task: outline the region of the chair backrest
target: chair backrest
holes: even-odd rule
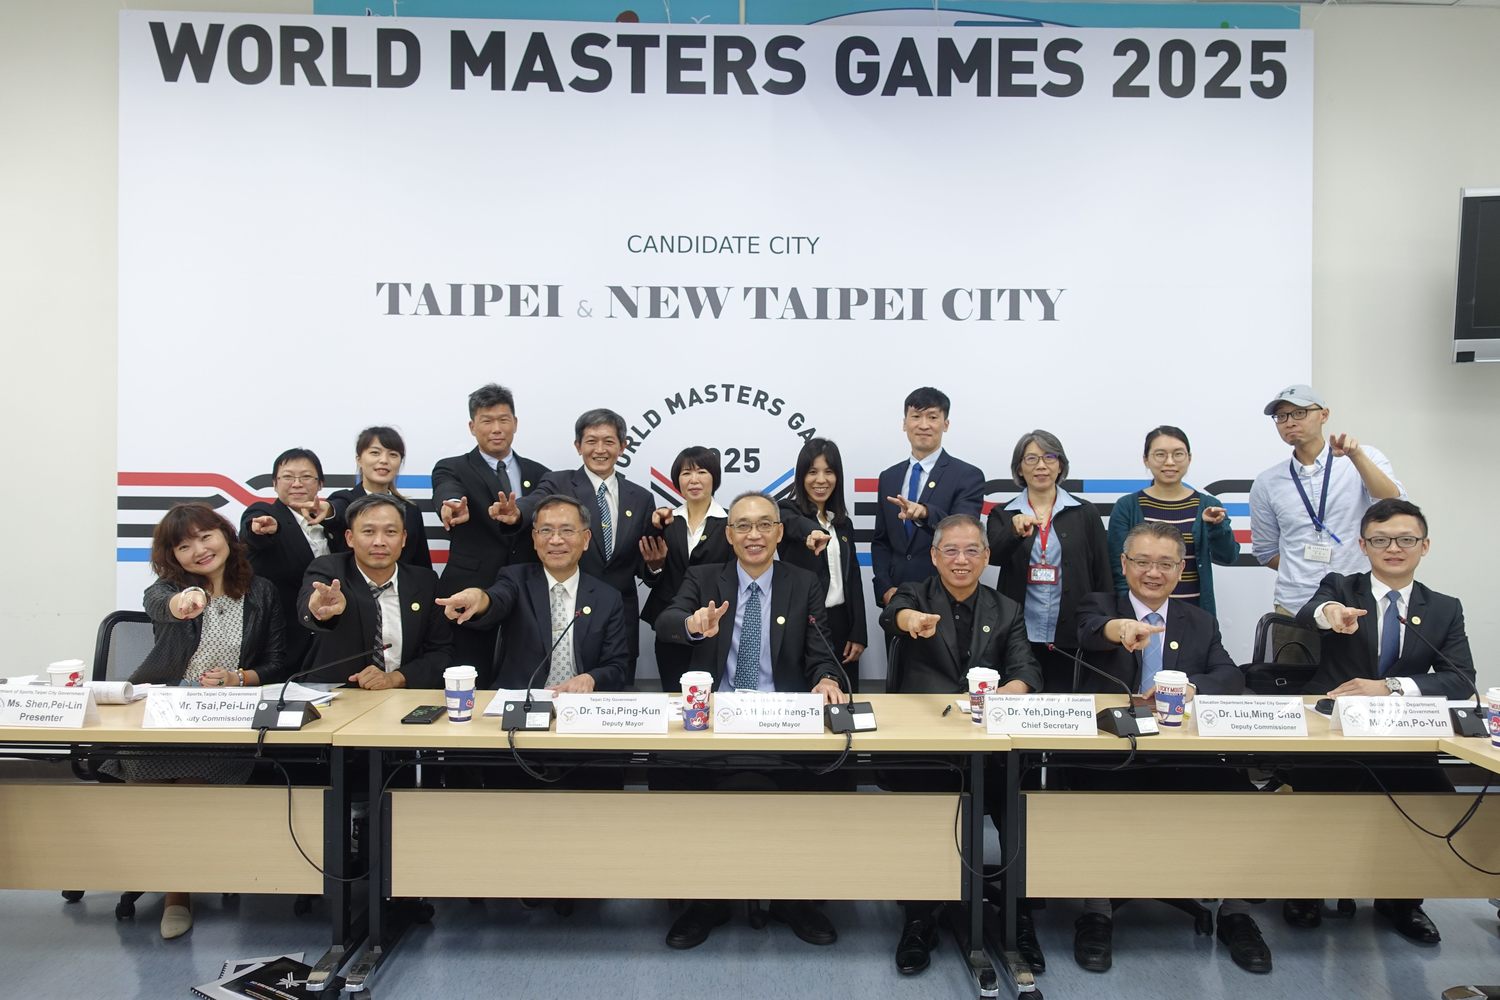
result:
[[[1254,661],[1244,666],[1246,686],[1251,693],[1262,695],[1303,695],[1317,671],[1321,645],[1318,633],[1299,625],[1294,618],[1278,613],[1268,613],[1261,618],[1256,627],[1253,652]]]
[[[154,646],[154,631],[148,615],[140,611],[118,610],[105,616],[98,629],[93,662],[92,679],[97,681],[110,680],[127,680]]]
[[[890,638],[887,649],[887,670],[885,691],[889,693],[900,691],[901,677],[901,652],[903,636],[895,635]]]

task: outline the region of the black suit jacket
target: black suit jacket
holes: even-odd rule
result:
[[[689,568],[706,565],[720,565],[735,560],[733,550],[726,533],[727,517],[706,517],[703,535],[698,545],[689,552],[687,548],[687,522],[685,517],[678,516],[662,531],[668,547],[666,563],[658,574],[647,574],[645,581],[651,592],[640,613],[640,619],[650,626],[675,597]]]
[[[881,614],[880,623],[887,636],[902,637],[898,688],[891,689],[896,693],[954,693],[967,690],[967,669],[982,667],[999,670],[1002,684],[1019,679],[1035,693],[1043,688],[1043,679],[1026,634],[1021,606],[983,584],[976,591],[975,619],[967,667],[962,664],[951,602],[941,578],[933,577],[923,581],[903,583]],[[916,640],[896,626],[896,615],[904,609],[941,616],[934,637]]]
[[[439,460],[432,471],[432,501],[435,511],[445,500],[466,497],[469,502],[469,520],[448,530],[449,554],[442,576],[438,594],[445,597],[470,587],[486,588],[494,583],[501,568],[516,563],[536,562],[535,552],[528,534],[500,523],[489,516],[487,510],[500,491],[499,479],[477,447],[465,454]],[[521,482],[510,484],[512,491],[524,496],[535,488],[548,471],[545,466],[516,454],[515,458],[521,474]]]
[[[1378,618],[1380,611],[1373,595],[1370,572],[1348,575],[1330,573],[1325,576],[1313,598],[1296,614],[1299,625],[1319,631],[1322,652],[1320,667],[1309,684],[1308,691],[1326,692],[1354,678],[1379,679],[1383,676],[1413,677],[1423,695],[1462,699],[1474,696],[1475,672],[1460,601],[1414,581],[1405,615],[1409,622],[1398,659],[1386,676],[1378,672]],[[1330,600],[1368,612],[1353,635],[1318,629],[1313,618],[1319,606]],[[1418,630],[1457,666],[1456,670],[1440,658],[1412,632]]]
[[[312,656],[312,666],[331,662],[370,649],[374,642],[375,602],[351,552],[315,558],[308,567],[298,599],[298,620],[317,637]],[[437,576],[431,569],[398,564],[396,581],[401,608],[402,633],[401,670],[410,688],[442,688],[444,670],[452,663],[452,631],[441,607],[435,604]],[[314,581],[328,584],[337,578],[348,605],[344,613],[321,623],[307,611]],[[312,680],[330,682],[356,674],[369,662],[353,662],[326,676],[317,676]]]
[[[278,499],[271,502],[258,502],[247,508],[242,517],[239,537],[247,546],[249,558],[256,575],[270,582],[275,588],[281,607],[281,620],[289,625],[299,620],[296,603],[306,568],[315,556],[297,520],[295,513]],[[311,635],[303,629],[293,626],[286,630],[285,665],[289,673],[300,670],[311,645]],[[336,514],[323,522],[331,553],[345,551],[344,525]],[[278,526],[275,534],[261,536],[251,530],[250,523],[255,517],[274,516]]]
[[[808,692],[824,677],[839,678],[839,668],[829,651],[826,634],[824,595],[820,584],[810,572],[778,562],[772,573],[769,613],[765,616],[773,677],[777,692]],[[732,644],[739,585],[736,561],[724,565],[690,568],[674,601],[656,618],[656,634],[662,641],[693,645],[690,669],[710,672],[716,690],[724,674]],[[729,603],[716,635],[693,643],[685,631],[686,618],[710,603]]]
[[[529,531],[534,511],[539,503],[548,496],[561,494],[578,500],[590,512],[592,540],[580,563],[580,571],[610,584],[620,594],[626,617],[631,663],[627,671],[627,685],[634,682],[634,661],[639,649],[639,631],[633,624],[640,614],[636,580],[648,575],[638,545],[643,536],[661,536],[661,531],[650,524],[655,505],[649,491],[629,481],[618,470],[618,515],[613,526],[613,553],[606,562],[598,520],[596,494],[586,471],[581,467],[574,470],[550,472],[544,475],[532,493],[518,501],[521,513],[520,529]]]
[[[1237,695],[1244,693],[1244,675],[1224,648],[1216,619],[1196,606],[1178,601],[1169,600],[1166,607],[1162,669],[1183,671],[1201,695]],[[1079,608],[1078,643],[1083,657],[1094,666],[1119,679],[1134,692],[1141,688],[1142,654],[1129,652],[1104,637],[1103,629],[1110,620],[1137,617],[1129,596],[1118,595],[1112,592],[1088,594]],[[1080,670],[1079,692],[1120,694],[1117,687],[1089,672]]]
[[[498,688],[524,689],[552,647],[550,580],[540,563],[506,566],[487,590],[492,604],[485,614],[472,620],[463,627],[500,628],[501,639],[496,654]],[[579,613],[564,643],[572,642],[575,669],[593,675],[597,691],[616,691],[623,687],[628,656],[623,609],[617,592],[602,581],[581,573],[574,610]],[[544,683],[548,671],[541,669],[538,684]]]
[[[833,519],[831,526],[839,541],[840,559],[839,571],[844,587],[844,605],[848,613],[850,625],[848,640],[868,647],[868,633],[863,596],[862,570],[855,549],[852,521],[846,516]],[[778,555],[783,562],[810,571],[817,576],[826,593],[832,572],[827,549],[816,555],[806,548],[806,537],[814,530],[824,530],[816,520],[805,515],[791,502],[783,502],[780,506],[784,534],[782,543],[778,548]]]
[[[1052,528],[1062,545],[1062,598],[1053,642],[1064,648],[1074,641],[1079,629],[1079,605],[1087,594],[1113,590],[1106,535],[1102,522],[1091,504],[1083,500],[1079,506],[1062,508],[1054,514]],[[1035,531],[1030,537],[1017,537],[1012,528],[1013,512],[996,506],[989,515],[986,531],[990,547],[990,564],[1000,567],[997,590],[1024,607]]]
[[[432,562],[422,509],[416,500],[397,498],[402,506],[404,514],[404,525],[407,536],[399,561],[404,565],[421,567],[432,570]],[[353,501],[368,495],[362,485],[356,483],[354,487],[331,494],[328,499],[333,506],[341,529],[348,527],[344,516],[347,508]]]
[[[873,591],[877,606],[881,603],[884,592],[905,582],[922,580],[937,574],[929,556],[934,529],[941,520],[951,514],[965,513],[980,517],[984,496],[984,476],[980,469],[956,458],[944,451],[928,474],[916,501],[927,506],[927,520],[916,523],[914,534],[908,539],[897,507],[886,498],[906,494],[909,458],[881,472],[878,482],[877,511],[871,544]]]

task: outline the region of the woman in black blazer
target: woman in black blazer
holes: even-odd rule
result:
[[[998,591],[1023,605],[1027,634],[1042,670],[1046,692],[1074,691],[1074,662],[1047,649],[1049,643],[1076,655],[1078,644],[1078,607],[1086,594],[1113,592],[1113,579],[1109,567],[1106,535],[1100,517],[1090,502],[1074,497],[1060,485],[1068,477],[1069,463],[1061,441],[1048,431],[1037,429],[1022,436],[1014,448],[1011,464],[1013,479],[1024,490],[1005,507],[992,510],[987,525],[991,564],[1000,567]]]
[[[864,600],[865,587],[853,540],[853,527],[844,498],[844,473],[839,447],[830,439],[810,438],[798,455],[790,493],[782,501],[783,538],[778,554],[783,561],[815,573],[824,586],[830,644],[848,672],[854,692],[859,690],[858,662],[868,642]],[[810,545],[807,539],[817,531],[823,536]]]
[[[675,509],[659,508],[653,513],[653,523],[663,529],[667,557],[659,573],[648,575],[646,582],[651,592],[640,613],[640,619],[653,627],[658,616],[674,599],[690,567],[728,562],[735,558],[726,533],[727,511],[713,498],[722,481],[719,453],[707,447],[695,446],[682,450],[673,462],[670,475],[685,503]],[[665,643],[658,637],[655,642],[656,661],[663,691],[679,692],[681,674],[690,669],[692,647],[678,643]]]
[[[398,562],[432,570],[432,562],[422,510],[415,501],[405,497],[396,488],[396,480],[407,452],[403,438],[393,427],[373,426],[362,430],[357,439],[355,456],[360,478],[359,483],[352,488],[335,492],[328,498],[334,508],[336,518],[342,523],[344,511],[355,500],[372,493],[390,494],[402,503],[407,538]]]

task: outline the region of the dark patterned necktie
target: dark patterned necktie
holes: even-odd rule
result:
[[[385,642],[383,624],[383,615],[381,605],[381,595],[395,584],[393,579],[382,585],[370,585],[371,594],[374,599],[374,638],[372,648],[372,664],[382,670],[386,669],[384,646]]]

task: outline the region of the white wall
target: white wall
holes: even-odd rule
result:
[[[1316,32],[1313,378],[1332,403],[1335,426],[1387,451],[1413,496],[1431,515],[1434,544],[1423,579],[1465,600],[1482,682],[1500,684],[1500,624],[1488,564],[1498,548],[1482,511],[1500,492],[1494,432],[1500,431],[1500,367],[1449,363],[1459,187],[1500,184],[1500,134],[1492,127],[1500,82],[1500,10],[1364,7],[1305,9],[1303,24]],[[113,606],[115,529],[116,193],[116,3],[15,1],[0,6],[0,298],[4,305],[5,374],[0,413],[7,431],[0,509],[12,558],[0,573],[0,628],[5,638],[0,674],[31,672],[52,658],[90,654],[96,621]],[[150,8],[307,11],[309,3],[142,4]],[[1249,467],[1266,465],[1283,453],[1267,421],[1265,450]],[[1254,347],[1224,346],[1221,370],[1232,378],[1236,354]],[[161,358],[165,380],[189,359]],[[1257,414],[1224,414],[1225,419],[1265,420]]]

